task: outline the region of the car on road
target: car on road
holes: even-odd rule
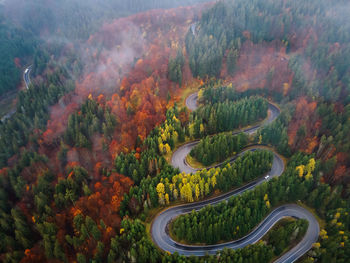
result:
[[[266,174],[265,179],[268,180],[270,176],[268,174],[267,176]]]

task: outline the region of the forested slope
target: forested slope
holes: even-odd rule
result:
[[[189,242],[199,241],[211,243],[241,236],[254,226],[266,213],[280,202],[301,202],[314,209],[323,224],[319,240],[302,261],[307,262],[349,262],[349,169],[350,165],[349,146],[349,98],[350,64],[348,1],[270,0],[263,1],[253,0],[221,1],[207,5],[135,13],[141,10],[172,7],[189,1],[102,1],[98,7],[93,4],[97,1],[6,1],[6,23],[0,23],[0,32],[6,41],[1,41],[1,59],[5,59],[5,74],[0,75],[7,90],[16,87],[21,76],[21,68],[28,59],[34,63],[32,88],[19,92],[16,115],[0,125],[0,240],[0,261],[9,262],[85,261],[108,262],[125,261],[148,262],[226,262],[231,260],[268,262],[286,245],[279,241],[290,229],[286,228],[266,243],[261,242],[236,251],[226,250],[217,255],[202,258],[186,257],[160,252],[147,235],[146,228],[155,212],[174,202],[191,202],[240,186],[267,173],[271,165],[271,155],[264,151],[248,153],[237,159],[235,164],[193,174],[182,174],[168,163],[172,151],[186,141],[251,124],[266,117],[268,99],[280,103],[282,111],[278,119],[249,138],[249,142],[268,144],[288,159],[288,170],[282,177],[229,202],[237,207],[235,214],[247,212],[241,204],[248,204],[259,216],[246,220],[239,218],[233,222],[241,227],[229,235],[223,230],[207,237],[178,235]],[[222,228],[231,208],[221,205],[224,215],[214,214],[220,208],[209,208],[213,215],[203,216],[203,210],[189,216],[181,229],[188,233],[195,215],[207,228],[220,219]],[[208,159],[222,160],[227,152],[241,150],[241,145],[215,150],[226,141],[219,136],[203,142],[203,148],[197,155],[205,150],[218,151]],[[200,88],[199,103],[204,104],[198,111],[191,113],[181,105],[184,94]],[[48,41],[38,49],[32,39],[33,35]],[[14,12],[23,5],[20,13]]]
[[[22,75],[22,71],[25,65],[33,54],[36,48],[37,41],[31,32],[25,29],[16,27],[10,23],[4,18],[3,9],[0,4],[0,40],[1,38],[0,48],[0,97],[8,91],[13,90],[17,88],[21,81]]]

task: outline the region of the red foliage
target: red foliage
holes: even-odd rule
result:
[[[168,61],[169,57],[175,55],[179,46],[184,47],[184,38],[195,12],[199,13],[201,10],[188,7],[169,10],[155,10],[119,19],[105,25],[85,43],[84,73],[77,82],[75,90],[61,98],[58,103],[50,108],[50,118],[48,122],[46,131],[37,131],[39,146],[39,152],[48,155],[50,167],[58,177],[64,178],[65,170],[70,167],[81,166],[87,170],[92,181],[89,186],[92,191],[91,195],[81,197],[75,202],[75,206],[59,212],[53,202],[51,206],[55,216],[49,220],[55,222],[58,228],[57,238],[67,251],[65,234],[72,235],[73,227],[73,219],[78,213],[89,216],[97,222],[102,218],[108,228],[101,230],[103,234],[102,240],[106,244],[116,234],[114,230],[120,226],[121,220],[119,213],[120,204],[124,194],[128,192],[133,183],[130,178],[117,174],[113,174],[107,178],[103,176],[105,169],[110,170],[116,155],[122,151],[128,152],[135,148],[137,136],[144,140],[154,127],[164,121],[167,108],[179,97],[181,87],[167,80]],[[92,138],[92,149],[68,148],[66,168],[57,159],[57,153],[60,147],[60,141],[67,125],[69,115],[79,110],[81,104],[91,95],[102,107],[108,107],[118,120],[118,124],[111,139],[105,138],[100,134],[95,134]],[[30,202],[33,198],[31,189],[46,166],[36,164],[38,169],[34,170],[30,167],[24,169],[21,175],[28,183],[24,197],[18,204],[30,223],[33,206]],[[26,252],[23,262],[42,262],[42,252],[36,252],[36,246]],[[198,80],[193,80],[187,64],[184,70],[184,84]],[[91,242],[87,241],[82,249],[86,250],[95,249]],[[137,209],[137,200],[133,200],[131,204],[133,210]],[[185,114],[181,117],[181,121],[187,121],[189,117]],[[6,169],[0,171],[0,176],[6,176]],[[167,96],[169,92],[172,96],[172,100],[168,103]],[[140,147],[134,157],[140,158]],[[14,156],[12,162],[18,160]],[[137,63],[133,63],[137,57]]]
[[[308,153],[314,149],[318,144],[318,139],[313,135],[314,133],[321,123],[317,118],[315,111],[317,104],[315,101],[309,103],[305,97],[300,97],[296,102],[296,107],[295,112],[288,128],[289,141],[289,145],[293,148],[300,148]],[[306,135],[303,142],[297,139],[300,139],[296,137],[298,129],[303,125],[304,125],[306,129]]]
[[[255,44],[250,41],[244,42],[240,51],[240,55],[237,61],[237,69],[233,77],[228,75],[226,65],[224,63],[221,74],[221,78],[225,78],[225,82],[232,83],[238,90],[243,91],[247,89],[265,88],[271,91],[277,91],[283,93],[283,92],[287,93],[288,91],[283,90],[284,84],[287,83],[290,87],[292,80],[292,73],[288,67],[288,63],[289,57],[286,53],[286,47],[279,42],[275,41],[271,43],[263,43]],[[267,79],[269,74],[271,74],[271,78]]]
[[[21,68],[22,66],[21,67],[21,62],[20,58],[16,57],[15,59],[14,57],[14,62],[17,68]]]
[[[346,167],[345,165],[337,165],[339,166],[335,169],[334,173],[334,177],[331,180],[334,182],[339,182],[343,180],[345,178],[349,178],[349,171]],[[348,179],[347,179],[348,181],[350,180]]]
[[[96,221],[102,218],[107,226],[114,228],[118,228],[120,225],[121,219],[118,213],[119,212],[120,202],[122,201],[123,195],[129,191],[129,189],[133,183],[130,178],[117,174],[112,174],[109,178],[103,177],[101,182],[96,182],[94,186],[94,193],[87,197],[87,196],[82,197],[76,202],[76,206],[70,213],[74,215],[78,211],[85,215],[88,215]]]
[[[21,260],[20,263],[34,263],[47,262],[47,260],[43,250],[39,243],[33,247],[33,248],[25,250],[24,256]]]

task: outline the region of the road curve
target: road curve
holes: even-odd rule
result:
[[[30,78],[30,73],[32,69],[32,65],[29,66],[24,70],[23,77],[26,87],[26,89],[29,89],[30,81],[31,83]]]
[[[319,235],[319,226],[317,221],[313,215],[307,210],[295,204],[282,205],[271,212],[251,233],[240,239],[226,243],[202,246],[185,245],[175,241],[169,236],[168,226],[171,221],[178,216],[184,214],[189,213],[193,210],[197,211],[208,205],[213,205],[249,190],[267,181],[263,178],[259,178],[254,181],[222,195],[206,200],[173,207],[166,209],[156,216],[151,225],[151,235],[153,240],[161,249],[172,253],[177,252],[180,254],[188,256],[203,256],[206,254],[214,254],[226,247],[233,249],[241,248],[258,241],[280,220],[285,217],[291,217],[308,220],[309,225],[306,234],[298,244],[274,262],[294,262],[308,251],[317,240]],[[185,163],[185,157],[199,141],[193,141],[179,148],[174,154],[171,163],[182,171],[188,173],[197,171]],[[279,176],[284,172],[284,162],[278,154],[274,153],[274,157],[271,170],[269,171],[270,177]],[[280,112],[278,108],[272,104],[269,104],[269,116],[261,125],[266,125],[276,119]],[[191,94],[186,101],[186,106],[193,111],[197,108],[197,94]],[[255,132],[260,126],[259,125],[242,131],[250,134]],[[241,155],[248,151],[254,151],[260,148],[259,146],[254,146],[243,151],[238,155]],[[238,157],[236,155],[231,161]]]
[[[198,95],[197,93],[192,93],[194,94],[189,95],[186,100],[186,104],[187,108],[193,111],[197,109],[198,107],[197,103]]]
[[[190,152],[199,142],[199,140],[197,140],[186,144],[178,148],[172,155],[171,164],[182,172],[189,173],[193,173],[199,169],[192,168],[186,161],[186,157]],[[273,104],[269,103],[268,108],[269,113],[267,118],[260,124],[255,126],[244,129],[240,131],[233,132],[233,134],[237,134],[240,132],[244,132],[250,134],[254,133],[262,126],[269,124],[275,120],[280,114],[280,110]],[[194,110],[198,107],[197,104],[197,99],[198,97],[196,92],[188,97],[186,101],[186,105],[189,109]]]
[[[23,78],[25,83],[26,89],[29,89],[30,81],[30,72],[32,68],[32,65],[30,65],[24,70],[23,74]],[[4,122],[5,120],[10,118],[15,114],[16,110],[17,109],[13,108],[7,114],[2,117],[1,118],[1,122]]]

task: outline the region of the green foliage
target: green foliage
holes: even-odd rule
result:
[[[167,111],[165,122],[159,127],[154,128],[149,135],[144,141],[142,147],[144,150],[140,155],[139,161],[135,156],[135,150],[128,154],[120,153],[115,160],[115,167],[118,172],[131,178],[136,184],[140,183],[142,179],[146,178],[148,175],[153,176],[159,173],[160,169],[170,169],[164,158],[160,156],[164,153],[160,151],[159,142],[170,145],[171,149],[175,147],[176,140],[180,142],[184,141],[184,130],[180,122],[177,118],[179,117],[179,112],[176,104],[175,107]]]
[[[8,18],[15,21],[21,25],[21,27],[26,28],[35,35],[38,35],[44,31],[51,32],[62,38],[70,40],[87,40],[89,36],[101,27],[105,21],[111,20],[147,10],[163,8],[170,8],[196,3],[205,2],[208,0],[195,0],[190,2],[187,0],[150,0],[146,1],[140,0],[131,0],[126,2],[122,0],[103,0],[97,5],[95,1],[91,0],[82,1],[76,0],[67,1],[67,0],[56,1],[48,3],[44,0],[28,1],[24,3],[18,0],[14,0],[10,3],[5,3],[8,11],[6,15]],[[21,6],[20,10],[17,6]]]
[[[182,71],[184,64],[184,57],[182,53],[181,49],[179,49],[175,58],[171,58],[169,59],[168,68],[169,79],[174,82],[178,83],[181,87],[182,83]]]
[[[37,40],[35,39],[34,35],[24,29],[18,28],[8,23],[2,16],[2,11],[0,8],[0,37],[1,41],[0,48],[0,96],[9,91],[14,91],[20,83],[22,78],[22,70],[15,63],[15,58],[19,59],[23,63],[26,57],[33,55],[37,44]]]
[[[67,72],[60,68],[58,68],[51,74],[47,76],[50,81],[45,81],[25,91],[21,91],[18,95],[17,111],[11,118],[4,121],[4,123],[0,123],[0,167],[6,166],[8,158],[19,152],[20,148],[25,145],[31,140],[36,141],[36,137],[31,133],[34,128],[41,129],[45,129],[49,115],[48,107],[58,102],[59,98],[66,92],[74,88],[74,83],[65,81],[65,77],[67,77]]]
[[[291,156],[291,150],[288,144],[288,137],[287,130],[289,123],[291,119],[292,109],[287,110],[283,110],[276,120],[270,124],[265,126],[258,130],[255,140],[258,142],[261,135],[262,137],[262,143],[270,144],[276,147],[278,152],[286,156]]]
[[[274,247],[274,255],[279,256],[291,243],[295,243],[303,237],[307,230],[308,226],[308,221],[301,219],[296,220],[283,222],[276,227],[269,231],[264,238],[268,243]]]
[[[198,211],[194,211],[189,214],[182,215],[175,219],[172,225],[173,232],[179,240],[185,240],[188,242],[198,242],[212,244],[222,241],[237,239],[244,236],[252,230],[270,212],[274,206],[283,202],[294,202],[299,199],[304,199],[316,190],[311,180],[305,180],[297,175],[294,164],[296,162],[304,162],[304,156],[295,156],[285,173],[277,179],[275,178],[263,184],[258,186],[252,190],[231,198],[228,202],[223,202],[215,206],[208,206]],[[317,191],[320,202],[325,201],[326,196]],[[249,168],[249,165],[244,166]]]
[[[69,116],[68,122],[68,126],[64,135],[64,140],[66,144],[73,146],[80,147],[84,147],[91,148],[92,142],[91,143],[92,136],[96,133],[103,133],[106,138],[111,138],[113,134],[115,127],[117,124],[117,120],[115,116],[111,114],[108,108],[104,107],[93,100],[88,99],[81,107],[81,111],[73,114]]]
[[[192,122],[189,127],[191,135],[196,138],[200,137],[202,135],[213,134],[227,131],[231,131],[240,127],[245,127],[250,124],[252,124],[267,117],[267,113],[268,105],[267,101],[260,97],[251,97],[249,98],[244,98],[234,103],[229,101],[206,105],[202,106],[192,113]],[[201,130],[201,124],[203,127]]]
[[[66,207],[70,204],[75,204],[75,202],[83,193],[83,185],[87,184],[91,179],[88,175],[87,171],[83,168],[77,166],[69,170],[69,176],[65,179],[59,179],[55,187],[55,191],[54,198],[55,203],[58,208],[62,209]]]
[[[237,49],[232,49],[228,52],[227,59],[227,67],[228,73],[232,75],[233,74],[235,70],[236,64],[239,54]]]
[[[202,87],[201,91],[202,95],[199,99],[199,102],[205,105],[209,103],[214,104],[221,102],[230,101],[234,102],[244,98],[248,98],[254,96],[261,95],[259,96],[267,97],[271,95],[266,89],[249,89],[245,91],[241,92],[237,91],[235,87],[227,86],[221,86],[220,83],[211,81],[203,87]]]
[[[248,141],[248,137],[245,133],[241,133],[237,135],[229,134],[221,134],[215,135],[211,137],[208,136],[203,139],[201,139],[199,143],[191,150],[190,155],[195,158],[206,166],[208,166],[216,162],[222,161],[235,154],[239,152],[247,145]]]

